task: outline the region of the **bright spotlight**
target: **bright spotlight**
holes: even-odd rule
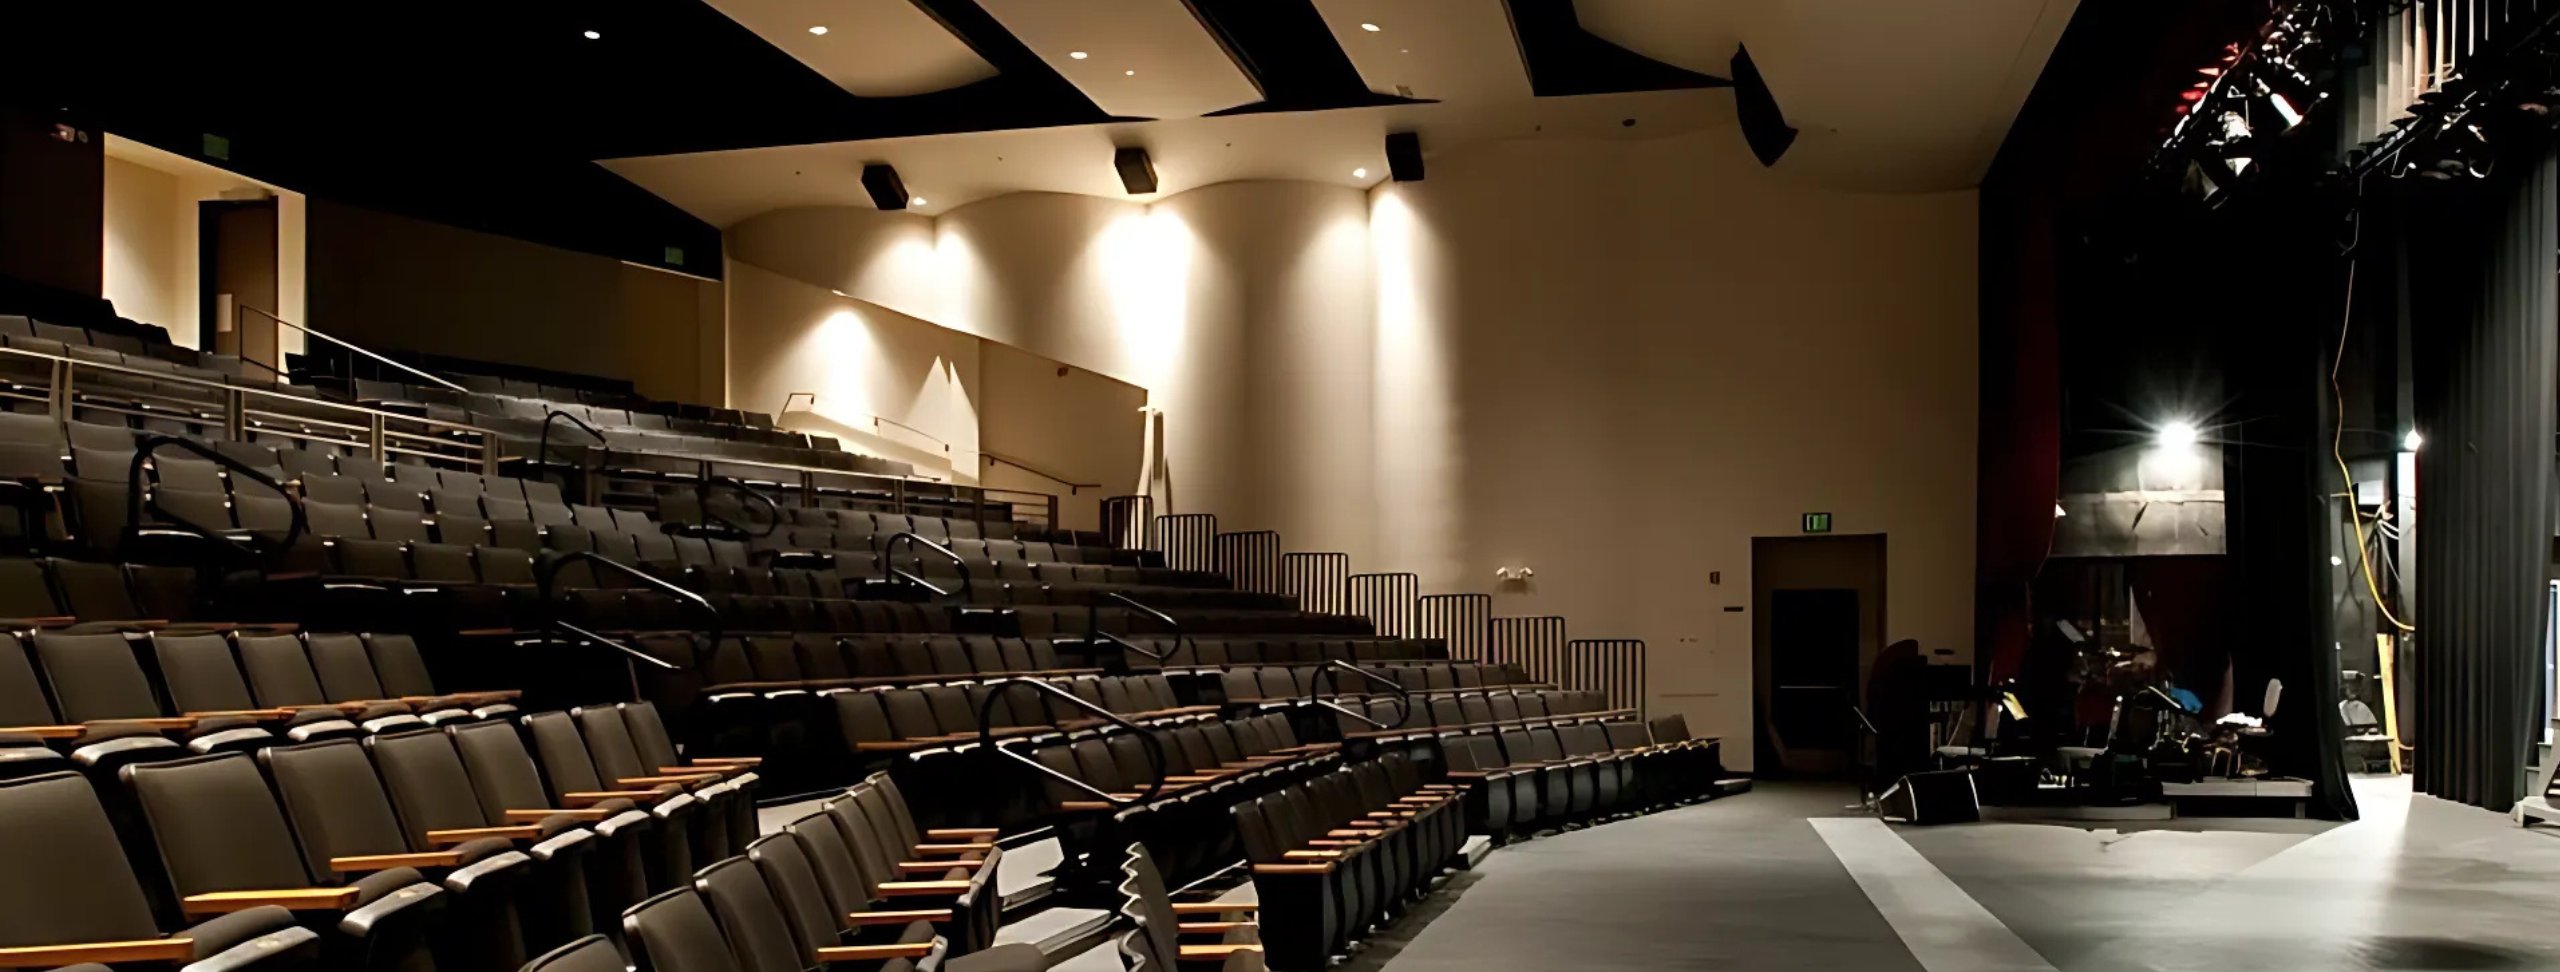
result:
[[[2425,440],[2418,430],[2411,429],[2404,436],[2402,441],[2403,451],[2414,453],[2421,450]]]
[[[2184,420],[2173,420],[2162,425],[2156,432],[2156,443],[2161,449],[2181,450],[2191,448],[2198,444],[2200,437],[2199,429],[2191,422]]]

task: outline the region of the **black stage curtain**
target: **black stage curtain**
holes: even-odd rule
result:
[[[2508,156],[2491,179],[2415,189],[2403,211],[2417,420],[2427,441],[2419,457],[2416,649],[2419,699],[2416,785],[2423,792],[2500,812],[2522,795],[2537,704],[2545,621],[2543,593],[2553,534],[2550,512],[2555,422],[2555,318],[2560,312],[2553,256],[2560,248],[2560,166],[2545,140],[2521,157]]]
[[[2333,424],[2328,372],[2338,330],[2347,265],[2338,255],[2334,203],[2298,186],[2266,193],[2239,212],[2226,212],[2224,226],[2251,227],[2262,244],[2248,274],[2216,274],[2226,327],[2223,350],[2226,414],[2238,421],[2224,435],[2228,568],[2234,580],[2230,686],[2235,711],[2259,712],[2270,680],[2283,683],[2278,709],[2268,719],[2272,735],[2253,747],[2277,774],[2310,779],[2316,786],[2309,812],[2323,819],[2355,819],[2359,812],[2343,765],[2344,729],[2338,706],[2342,691],[2328,612],[2330,577],[2324,542],[2331,509],[2325,497],[2341,488],[2328,456]]]

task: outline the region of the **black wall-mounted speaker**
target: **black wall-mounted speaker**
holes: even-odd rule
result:
[[[900,177],[894,168],[886,163],[871,163],[865,165],[861,177],[862,184],[877,208],[884,211],[898,211],[908,208],[910,197]]]
[[[1126,147],[1116,149],[1114,163],[1127,194],[1141,195],[1157,192],[1159,184],[1149,153],[1142,147]]]
[[[1418,182],[1425,178],[1425,168],[1418,133],[1410,132],[1389,133],[1384,141],[1390,174],[1393,180],[1399,182]]]
[[[1748,54],[1747,46],[1739,46],[1730,65],[1735,92],[1738,122],[1747,143],[1764,167],[1773,166],[1791,145],[1798,131],[1788,126],[1765,80]]]

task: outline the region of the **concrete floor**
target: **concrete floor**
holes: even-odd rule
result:
[[[1623,969],[2166,972],[2247,969],[2351,970],[2560,969],[2560,832],[2519,830],[2501,816],[2410,795],[2405,778],[2358,781],[2364,820],[2344,825],[2288,820],[2186,820],[2149,824],[1990,823],[1930,828],[1886,827],[1846,809],[1847,788],[1769,785],[1739,797],[1504,848],[1379,939],[1353,966],[1400,972]]]

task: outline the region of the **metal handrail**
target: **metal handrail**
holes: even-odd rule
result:
[[[551,627],[585,640],[590,641],[618,651],[634,659],[648,663],[664,670],[679,670],[681,666],[649,654],[608,636],[556,618],[551,620]]]
[[[890,559],[893,550],[900,541],[907,541],[911,547],[920,544],[942,555],[960,568],[962,582],[959,591],[964,594],[974,590],[973,580],[967,561],[945,545],[911,532],[899,532],[884,543],[875,563],[884,573],[888,572]]]
[[[1005,755],[1050,777],[1099,797],[1105,802],[1120,806],[1128,806],[1151,801],[1161,794],[1167,775],[1167,764],[1162,742],[1152,733],[1112,712],[1036,678],[1016,676],[982,684],[989,690],[979,706],[979,745]],[[1145,746],[1154,774],[1143,796],[1135,800],[1122,798],[1041,764],[1037,760],[996,744],[992,720],[994,703],[1010,690],[1022,685],[1056,697],[1136,734]]]
[[[1101,488],[1101,483],[1081,483],[1068,480],[1051,473],[1035,468],[1019,461],[996,453],[980,451],[980,456],[986,461],[998,464],[1011,466],[1039,477],[1069,488],[1071,496],[1078,495],[1082,488]]]
[[[1144,604],[1122,592],[1110,591],[1103,595],[1102,600],[1112,601],[1150,616],[1172,629],[1177,650],[1187,645],[1196,648],[1178,620],[1166,613]],[[1089,605],[1088,618],[1088,637],[1104,633],[1099,629],[1098,613],[1099,604]],[[1153,657],[1163,658],[1160,654]]]
[[[144,521],[142,515],[147,506],[151,513],[205,538],[229,543],[255,556],[260,552],[251,543],[223,531],[211,529],[162,508],[155,497],[146,504],[145,491],[142,487],[146,462],[161,448],[172,446],[191,452],[271,490],[285,498],[292,518],[287,533],[275,549],[289,551],[308,531],[307,515],[300,498],[279,482],[251,466],[195,440],[165,433],[149,433],[139,437],[128,475],[126,537],[137,536]]]
[[[391,359],[345,340],[284,319],[272,313],[250,305],[237,304],[234,309],[251,312],[309,336],[317,337],[372,359],[426,379],[453,391],[467,393],[469,390],[449,380]]]
[[[245,416],[252,411],[254,398],[258,414],[289,417],[299,422],[363,433],[369,426],[351,422],[408,423],[431,429],[478,435],[483,464],[494,451],[495,434],[478,426],[435,419],[303,394],[295,394],[252,384],[234,383],[170,371],[152,370],[13,347],[0,347],[0,355],[55,363],[69,369],[66,376],[75,384],[82,373],[111,373],[143,379],[164,387],[193,389],[210,397],[238,396],[238,400],[220,405]],[[329,419],[315,418],[308,412],[315,409],[364,417],[360,420],[334,415]],[[226,425],[226,437],[239,439],[241,430]],[[289,430],[261,429],[265,432],[293,436]],[[362,444],[329,438],[334,443],[356,447]],[[60,388],[47,388],[49,394],[62,394]],[[191,403],[213,408],[211,403]],[[458,461],[465,457],[445,456]],[[411,437],[413,433],[392,433]]]
[[[610,445],[606,435],[598,428],[585,420],[563,410],[550,409],[543,422],[534,459],[537,464],[547,464],[552,460],[548,450],[548,441],[551,430],[556,420],[565,419],[592,437],[599,446]]]
[[[548,552],[536,565],[537,599],[546,623],[557,626],[567,625],[557,617],[557,607],[552,595],[558,572],[570,563],[583,561],[637,580],[702,612],[711,622],[706,628],[715,647],[725,636],[724,621],[717,608],[701,595],[631,566],[590,551]]]
[[[1320,706],[1380,729],[1403,725],[1410,717],[1412,709],[1411,692],[1399,683],[1363,668],[1338,659],[1332,659],[1319,666],[1313,680],[1322,680],[1321,688],[1311,684],[1311,700]],[[1348,671],[1390,690],[1395,697],[1398,710],[1393,722],[1381,722],[1327,700],[1324,689],[1331,688],[1334,694],[1340,694],[1336,671]]]
[[[1113,633],[1096,630],[1089,634],[1089,639],[1098,638],[1121,646],[1124,651],[1134,652],[1160,662],[1168,656],[1170,652],[1158,652],[1140,645]]]
[[[950,592],[920,576],[902,568],[892,567],[887,570],[890,576],[926,590],[938,597],[948,596]]]
[[[709,463],[704,463],[701,483],[697,488],[697,495],[702,507],[703,515],[743,536],[768,537],[780,527],[783,517],[779,503],[770,496],[742,480],[735,477],[711,474]],[[751,531],[741,524],[732,523],[712,509],[708,501],[709,494],[713,486],[726,486],[762,503],[771,513],[769,521],[761,531]]]

